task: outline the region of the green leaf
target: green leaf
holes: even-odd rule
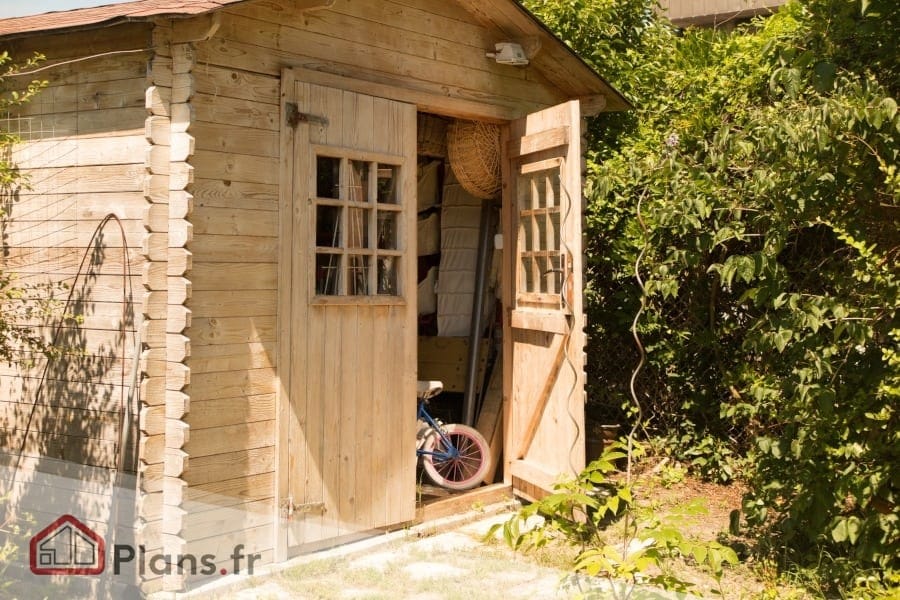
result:
[[[845,519],[840,519],[837,523],[831,530],[831,536],[834,541],[840,543],[847,541],[849,535],[848,531],[847,522]]]
[[[787,329],[778,330],[774,335],[773,340],[774,344],[779,353],[783,352],[787,346],[790,342],[793,336],[793,331]]]
[[[613,514],[617,514],[619,510],[619,501],[620,499],[618,495],[614,496],[611,496],[607,501],[606,505]]]
[[[836,80],[837,70],[834,64],[830,62],[824,61],[816,64],[814,71],[815,74],[814,83],[816,90],[822,93],[827,92],[833,89]]]

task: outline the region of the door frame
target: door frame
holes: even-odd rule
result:
[[[290,369],[282,369],[281,357],[290,355],[290,328],[292,261],[293,254],[287,240],[293,240],[295,228],[304,228],[293,209],[294,183],[292,174],[295,143],[302,134],[308,136],[308,126],[294,128],[288,125],[293,116],[287,105],[294,83],[299,79],[309,83],[414,104],[419,112],[429,112],[443,116],[466,118],[501,124],[503,194],[501,208],[502,233],[505,247],[501,274],[502,302],[504,310],[503,395],[504,467],[504,482],[512,486],[509,431],[509,412],[514,402],[510,320],[513,312],[516,278],[513,235],[515,229],[510,214],[514,205],[509,191],[510,165],[509,146],[511,121],[504,121],[496,106],[446,98],[437,106],[432,106],[433,101],[409,91],[387,86],[373,87],[371,83],[302,68],[286,68],[282,71],[280,109],[279,246],[277,340],[278,387],[276,395],[275,478],[273,537],[275,562],[282,562],[288,558],[287,536],[283,534],[280,523],[284,500],[289,496],[289,472],[281,466],[289,464],[290,454],[287,439],[290,416],[289,392],[291,381]],[[584,318],[581,294],[583,277],[580,230],[581,209],[581,164],[580,145],[574,144],[566,156],[571,165],[577,165],[577,204],[572,210],[579,234],[573,242],[572,270],[575,282],[573,292],[571,334],[570,357],[578,368],[577,392],[583,410],[584,392]],[[407,355],[412,357],[412,365],[415,370],[417,346],[417,331],[407,332]],[[568,103],[574,108],[579,127],[570,133],[580,139],[581,127],[577,100]],[[415,286],[406,291],[408,303],[416,307]],[[580,444],[583,457],[584,436],[582,415],[582,431],[572,446]],[[546,473],[536,473],[534,479],[546,488]],[[565,322],[551,317],[559,334]],[[415,250],[417,241],[410,239],[411,251]],[[529,496],[526,490],[514,490],[521,495]],[[509,109],[502,111],[505,116],[510,115]]]

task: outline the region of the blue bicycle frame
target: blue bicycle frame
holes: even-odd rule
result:
[[[446,451],[431,451],[420,448],[416,450],[417,456],[430,455],[441,461],[451,460],[459,457],[459,451],[444,432],[441,426],[427,411],[425,407],[426,401],[421,399],[418,402],[417,418],[426,422],[432,430],[440,436]]]

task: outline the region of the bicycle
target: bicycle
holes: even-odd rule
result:
[[[418,409],[417,414],[417,454],[427,475],[436,485],[455,491],[464,491],[478,486],[483,480],[489,468],[490,458],[490,447],[484,437],[475,429],[463,424],[445,424],[431,416],[426,409],[427,402],[442,391],[444,385],[439,381],[419,381],[417,388]]]

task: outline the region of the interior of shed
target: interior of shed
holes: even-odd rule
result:
[[[500,220],[499,129],[494,125],[460,121],[420,112],[417,125],[418,141],[417,239],[418,379],[443,381],[443,392],[430,401],[429,411],[444,422],[465,423],[477,428],[491,446],[492,464],[485,482],[501,481],[502,424],[501,413],[502,389],[501,252]],[[419,471],[418,488],[422,503],[451,493],[435,486]]]

